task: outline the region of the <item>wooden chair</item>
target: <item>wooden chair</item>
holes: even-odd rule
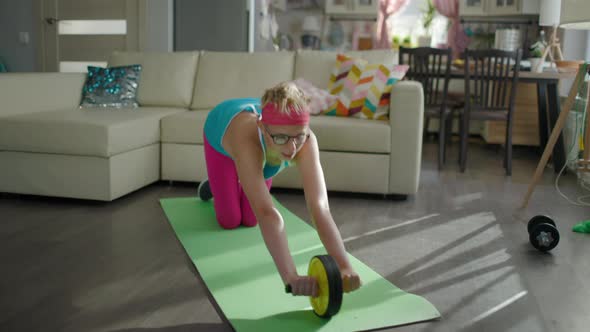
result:
[[[430,118],[439,118],[438,153],[438,166],[439,170],[442,168],[446,158],[446,142],[449,136],[452,123],[452,110],[448,104],[448,87],[450,78],[451,62],[451,49],[439,49],[427,47],[411,48],[400,47],[399,52],[399,64],[405,64],[409,65],[409,69],[406,75],[406,79],[417,81],[423,85],[424,97],[425,133],[428,128]]]
[[[465,172],[467,157],[467,141],[469,130],[470,120],[505,121],[506,125],[504,164],[507,176],[512,174],[512,133],[515,96],[518,80],[518,75],[521,57],[521,51],[506,51],[490,49],[488,50],[465,50],[465,104],[460,113],[460,150],[459,159],[461,172]]]

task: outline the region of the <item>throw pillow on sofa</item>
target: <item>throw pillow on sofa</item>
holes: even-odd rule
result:
[[[327,110],[337,101],[337,97],[333,95],[328,91],[315,86],[310,82],[302,78],[299,78],[293,81],[296,86],[310,99],[309,108],[310,106],[310,113],[313,115],[318,115]]]
[[[142,67],[139,65],[131,65],[129,66],[111,67],[107,68],[88,66],[88,72],[85,83],[82,90],[82,98],[80,108],[103,108],[107,107],[116,108],[134,108],[138,107],[137,98],[137,91]]]
[[[339,54],[337,57],[337,63],[330,79],[331,93],[337,95],[338,99],[331,109],[327,110],[323,114],[327,115],[342,116],[348,116],[365,119],[388,120],[391,91],[395,82],[402,79],[409,67],[405,65],[400,65],[376,63],[370,63],[367,61]],[[342,67],[348,68],[346,77],[343,74]],[[342,73],[334,79],[337,71]],[[341,64],[350,64],[345,66]]]
[[[389,77],[379,100],[379,104],[373,116],[374,119],[382,119],[387,120],[389,116],[391,97],[391,92],[393,88],[395,83],[403,79],[405,75],[409,69],[409,65],[393,65],[393,67],[389,74]],[[359,113],[357,117],[363,117],[364,113]]]
[[[353,58],[342,54],[337,54],[335,66],[333,68],[328,85],[328,90],[332,95],[337,95],[343,90],[349,90],[353,89],[354,85],[349,82],[348,78],[349,73],[353,68],[358,71],[358,68],[363,66],[367,64],[368,62],[362,59],[357,58]]]

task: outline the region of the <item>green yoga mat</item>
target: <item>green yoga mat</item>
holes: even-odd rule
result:
[[[243,227],[233,230],[225,230],[217,225],[212,202],[202,202],[197,198],[173,198],[160,201],[174,231],[227,319],[236,331],[359,331],[389,327],[434,319],[440,317],[438,310],[424,298],[404,292],[352,256],[349,256],[364,285],[357,291],[345,294],[340,312],[328,320],[317,317],[312,310],[308,298],[286,294],[280,277],[264,243],[258,227],[249,228]],[[274,200],[285,221],[290,249],[300,274],[306,274],[308,262],[313,255],[326,253],[315,230]]]

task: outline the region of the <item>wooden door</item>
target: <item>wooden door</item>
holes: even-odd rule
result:
[[[42,71],[55,72],[86,72],[86,65],[105,65],[111,53],[116,50],[123,51],[137,51],[141,49],[139,34],[140,34],[140,12],[143,12],[144,1],[137,0],[38,0],[39,11],[41,15],[40,58],[40,67]]]

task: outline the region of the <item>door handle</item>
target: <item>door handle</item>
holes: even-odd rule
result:
[[[50,25],[52,25],[58,22],[59,20],[59,19],[52,17],[47,17],[49,18],[45,18],[45,22]]]

